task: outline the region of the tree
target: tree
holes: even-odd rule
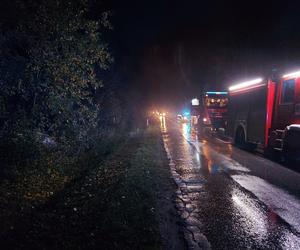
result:
[[[54,136],[58,139],[70,139],[83,142],[87,140],[89,131],[97,126],[97,117],[99,109],[99,104],[95,99],[95,92],[104,85],[101,80],[101,73],[107,69],[112,61],[107,45],[103,40],[101,31],[110,27],[108,20],[108,12],[103,12],[101,20],[92,20],[88,18],[88,2],[84,0],[68,1],[56,0],[52,1],[42,0],[38,1],[15,1],[15,11],[22,14],[17,21],[13,30],[7,31],[1,35],[0,40],[1,45],[0,54],[1,59],[0,66],[0,109],[1,113],[0,122],[0,136],[13,135],[27,131],[37,131]]]

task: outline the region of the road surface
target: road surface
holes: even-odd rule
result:
[[[181,124],[161,118],[161,127],[165,148],[169,157],[172,176],[178,185],[177,196],[177,208],[185,222],[184,227],[185,236],[189,244],[190,249],[206,248],[217,249],[300,249],[300,174],[292,170],[258,155],[235,148],[230,144],[214,137],[205,135],[201,137],[186,124]]]

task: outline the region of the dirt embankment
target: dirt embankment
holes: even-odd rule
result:
[[[40,200],[39,193],[34,190],[35,185],[31,186],[27,183],[26,192],[19,192],[19,189],[25,188],[20,184],[4,182],[0,187],[2,195],[1,218],[3,226],[0,235],[3,249],[184,249],[185,245],[179,227],[180,222],[174,204],[174,194],[175,186],[171,179],[166,157],[158,128],[153,127],[121,142],[115,150],[104,158],[98,159],[98,164],[94,164],[96,159],[87,159],[81,163],[87,165],[83,167],[84,171],[71,181],[65,180],[66,185]],[[33,178],[33,175],[22,178]],[[43,183],[38,184],[43,188]],[[89,166],[90,161],[94,163]]]

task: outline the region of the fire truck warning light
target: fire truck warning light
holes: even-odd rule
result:
[[[262,78],[258,78],[256,79],[244,82],[234,85],[233,85],[229,87],[229,91],[233,91],[238,90],[252,86],[262,82],[263,80]]]
[[[297,72],[294,72],[283,75],[283,78],[292,77],[300,76],[300,71],[295,71]]]
[[[227,95],[228,93],[229,92],[221,91],[208,91],[210,92],[206,92],[206,94],[210,94],[223,95]]]

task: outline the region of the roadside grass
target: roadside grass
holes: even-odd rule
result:
[[[75,171],[70,168],[71,178],[67,180],[59,178],[49,178],[54,182],[53,186],[44,176],[37,186],[42,190],[59,186],[43,199],[33,195],[34,199],[29,198],[22,192],[14,186],[9,186],[3,193],[3,186],[0,186],[1,192],[5,195],[6,203],[1,204],[1,221],[6,225],[0,232],[0,239],[5,240],[10,249],[126,249],[162,249],[162,241],[159,219],[157,215],[159,196],[169,196],[173,189],[170,179],[166,158],[161,139],[160,131],[158,126],[153,126],[139,132],[134,136],[118,139],[105,146],[107,153],[103,154],[103,145],[99,145],[99,149],[84,157],[76,163]],[[27,208],[19,208],[18,199],[23,201]],[[34,183],[43,174],[36,174]],[[6,192],[14,193],[12,200]],[[18,209],[9,209],[15,205]],[[32,190],[29,185],[26,190]],[[162,190],[169,192],[162,194]]]
[[[88,170],[98,167],[100,162],[109,154],[115,151],[118,147],[122,138],[116,136],[107,139],[96,148],[94,150],[75,157],[67,154],[60,150],[52,151],[45,149],[39,150],[37,159],[24,159],[23,163],[19,160],[14,164],[7,166],[4,170],[0,180],[0,219],[2,222],[2,226],[0,230],[0,234],[4,233],[10,230],[26,210],[31,210],[36,207],[45,204],[50,201],[58,194],[68,186],[85,175]]]
[[[144,134],[135,153],[132,156],[128,169],[121,179],[119,184],[112,194],[110,204],[114,205],[107,213],[107,221],[102,225],[103,229],[111,232],[112,239],[118,249],[127,245],[129,250],[130,248],[151,249],[160,249],[161,243],[159,230],[155,215],[156,211],[155,196],[154,180],[156,177],[155,169],[161,167],[162,162],[158,146],[158,134],[156,128],[149,128]]]

